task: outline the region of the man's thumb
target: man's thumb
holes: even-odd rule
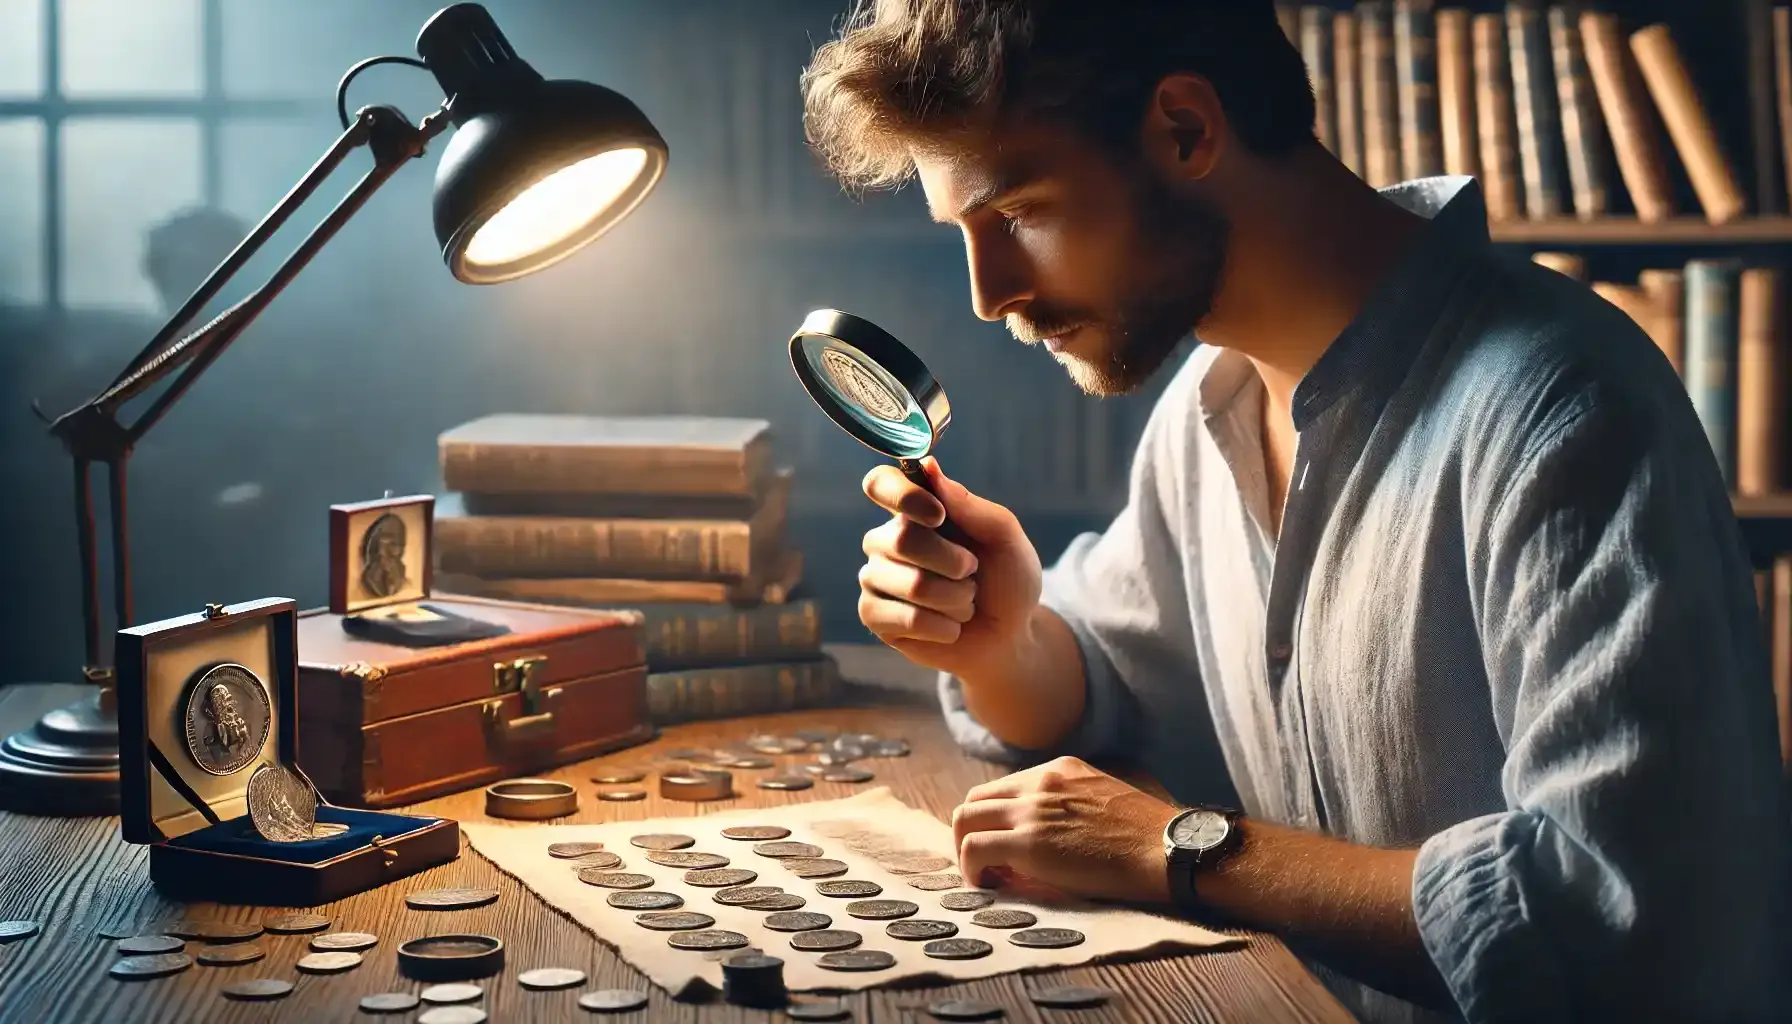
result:
[[[932,491],[945,508],[948,518],[973,539],[985,542],[1006,541],[1016,527],[1017,521],[1011,512],[1003,506],[976,495],[963,485],[945,475],[936,459],[928,457],[925,462],[926,470],[933,485]]]

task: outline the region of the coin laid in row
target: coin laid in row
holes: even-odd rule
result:
[[[628,890],[611,893],[606,899],[609,906],[619,909],[643,911],[652,910],[670,910],[682,907],[684,903],[683,897],[676,894],[654,891]]]
[[[576,870],[594,869],[599,870],[614,870],[624,866],[624,861],[619,855],[608,851],[602,851],[584,855],[571,862]]]
[[[646,854],[646,860],[660,866],[693,870],[717,869],[726,867],[731,863],[729,858],[721,855],[691,850],[679,850],[675,851],[651,851]]]
[[[356,932],[336,932],[318,936],[310,940],[309,945],[311,950],[319,952],[331,952],[336,951],[359,952],[372,948],[378,943],[378,936],[372,933]]]
[[[413,909],[428,910],[450,910],[476,908],[495,902],[500,894],[494,889],[458,887],[419,891],[406,894],[405,904]]]
[[[112,965],[108,973],[113,977],[123,979],[144,979],[167,976],[188,969],[195,962],[188,954],[178,952],[127,956]]]
[[[781,887],[773,886],[737,886],[722,889],[716,892],[711,899],[718,904],[728,906],[739,906],[785,894]]]
[[[468,1002],[479,999],[484,995],[484,990],[480,985],[464,982],[454,982],[431,985],[423,989],[418,995],[422,1001],[437,1005],[442,1005]]]
[[[998,1004],[979,1000],[959,999],[931,1001],[926,1007],[929,1014],[938,1019],[950,1021],[984,1021],[998,1018],[1004,1016],[1004,1009]]]
[[[628,790],[620,790],[602,791],[597,794],[599,800],[614,802],[631,802],[645,800],[647,793],[642,790],[632,789]]]
[[[811,857],[786,858],[780,862],[784,868],[800,878],[809,879],[833,877],[844,874],[849,870],[848,865],[841,861],[829,858]]]
[[[632,846],[651,851],[669,851],[686,849],[696,844],[695,838],[687,835],[668,833],[654,833],[632,836],[629,841]]]
[[[778,826],[736,826],[722,829],[720,834],[725,838],[741,841],[767,841],[784,839],[792,833],[789,829]]]
[[[868,898],[880,895],[883,891],[882,886],[874,882],[862,880],[830,880],[816,883],[815,889],[821,895],[838,898]]]
[[[279,934],[297,934],[325,930],[331,923],[330,919],[322,915],[310,913],[288,913],[267,918],[263,922],[263,926],[267,932]]]
[[[888,900],[872,899],[858,901],[848,904],[845,909],[847,914],[853,917],[868,920],[888,920],[912,916],[919,911],[919,905],[905,900]]]
[[[189,940],[211,943],[230,943],[246,941],[262,935],[264,928],[262,924],[206,921],[179,920],[162,927],[163,934]]]

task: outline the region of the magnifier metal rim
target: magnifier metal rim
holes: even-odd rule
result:
[[[832,308],[812,311],[789,341],[789,355],[794,371],[811,398],[834,422],[871,450],[890,458],[923,459],[942,438],[951,420],[950,407],[943,389],[919,357],[891,335],[865,319]],[[868,356],[903,387],[930,426],[931,438],[927,450],[914,455],[891,451],[884,439],[849,415],[832,399],[802,351],[802,339],[812,336],[847,344]]]

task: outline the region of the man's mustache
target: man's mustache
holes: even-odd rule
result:
[[[1059,337],[1089,323],[1089,318],[1077,319],[1056,315],[1042,317],[1031,315],[1024,317],[1019,314],[1009,314],[1005,319],[1009,330],[1019,340],[1028,344],[1034,344],[1049,338]]]

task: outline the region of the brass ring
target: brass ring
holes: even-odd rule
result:
[[[487,815],[495,817],[524,820],[542,820],[571,815],[577,811],[577,793],[572,785],[564,782],[542,779],[521,779],[495,783],[485,789]]]

